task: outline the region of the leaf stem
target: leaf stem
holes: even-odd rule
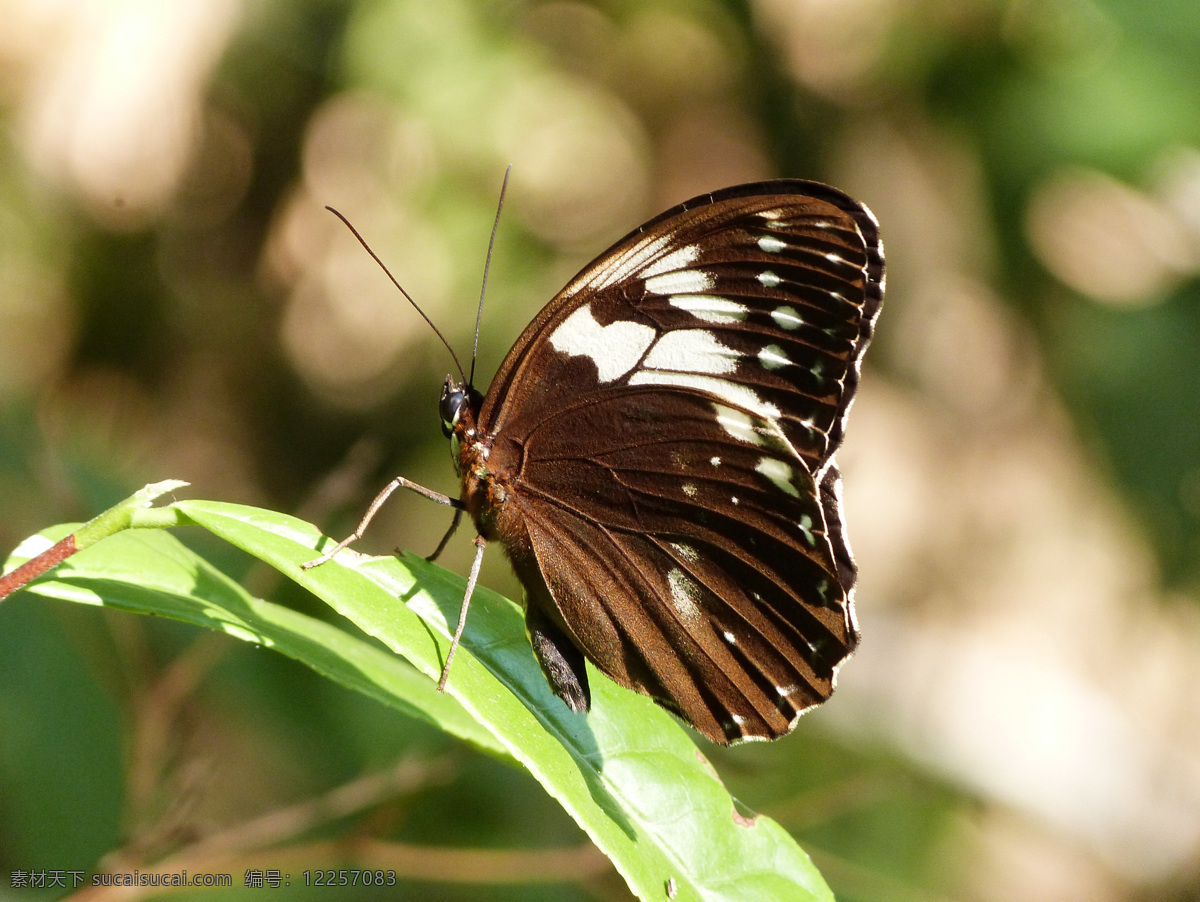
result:
[[[180,524],[180,515],[173,508],[151,508],[154,501],[162,495],[189,484],[179,480],[168,480],[148,485],[81,526],[74,532],[11,571],[0,577],[0,601],[47,572],[78,551],[120,531],[131,528],[165,528]]]

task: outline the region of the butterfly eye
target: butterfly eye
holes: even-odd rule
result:
[[[467,402],[465,391],[447,384],[440,399],[439,410],[443,432],[446,437],[450,437],[461,416],[462,410]]]

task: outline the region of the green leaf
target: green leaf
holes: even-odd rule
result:
[[[642,899],[667,899],[667,881],[674,878],[678,899],[756,899],[831,900],[833,896],[806,855],[777,823],[765,817],[743,818],[713,770],[678,722],[645,698],[620,688],[592,669],[593,710],[587,715],[576,715],[551,693],[528,644],[519,607],[482,587],[474,596],[462,645],[445,693],[486,731],[492,741],[528,769],[583,828]],[[314,526],[282,514],[218,502],[183,501],[170,505],[182,521],[200,525],[264,561],[329,603],[334,609],[412,663],[426,677],[419,680],[432,699],[445,698],[433,691],[461,605],[464,580],[413,556],[377,558],[346,551],[327,564],[307,571],[299,568],[324,541]],[[173,606],[193,612],[183,618],[275,647],[374,697],[393,691],[374,676],[381,663],[350,667],[344,642],[358,641],[375,656],[379,650],[323,624],[319,626],[337,635],[339,675],[331,672],[328,651],[311,631],[308,648],[295,641],[285,648],[263,623],[279,623],[281,608],[251,599],[228,579],[192,556],[185,565],[160,559],[163,535],[128,533],[116,538],[155,539],[153,556],[132,545],[117,550],[114,538],[65,562],[54,580],[78,593],[79,565],[97,566],[86,599],[139,610],[130,600],[143,593],[138,584],[168,582]],[[404,681],[398,699],[384,699],[486,748],[487,742],[468,736],[463,726]],[[115,562],[129,553],[140,557],[128,566]],[[46,595],[50,581],[31,586]],[[89,563],[107,557],[107,565]]]
[[[234,637],[282,652],[341,684],[437,726],[493,754],[508,756],[496,740],[452,699],[432,691],[427,680],[403,660],[335,626],[250,595],[241,587],[162,529],[132,529],[118,533],[71,556],[47,577],[30,585],[26,591],[57,599],[167,617],[222,631]],[[57,526],[23,542],[4,567],[8,571],[34,552],[69,533],[73,526]]]

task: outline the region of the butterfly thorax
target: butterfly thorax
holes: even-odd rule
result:
[[[440,408],[443,430],[450,440],[452,456],[456,470],[462,482],[461,498],[481,535],[489,540],[498,538],[497,519],[508,496],[508,474],[505,467],[497,469],[490,459],[493,445],[493,437],[478,426],[478,415],[484,398],[470,386],[464,386],[448,375],[441,395]]]

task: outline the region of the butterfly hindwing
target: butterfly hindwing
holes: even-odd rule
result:
[[[478,427],[492,439],[487,466],[503,503],[481,502],[480,530],[504,543],[529,596],[531,634],[556,692],[580,695],[569,683],[587,681],[573,644],[616,681],[650,695],[718,742],[783,735],[803,710],[829,696],[837,667],[857,643],[851,603],[855,570],[841,527],[837,470],[833,460],[882,294],[882,253],[873,219],[867,210],[833,189],[807,182],[785,181],[744,186],[695,199],[645,224],[584,269],[536,318],[508,355],[479,412]]]
[[[801,710],[828,697],[835,669],[857,641],[845,586],[839,582],[836,552],[818,487],[802,464],[785,456],[782,443],[775,450],[729,440],[715,423],[712,401],[690,393],[627,389],[607,392],[526,436],[520,446],[502,439],[493,446],[492,457],[501,468],[518,455],[524,456],[522,487],[506,501],[506,516],[518,517],[528,536],[547,593],[530,593],[531,608],[552,598],[565,632],[611,677],[680,710],[688,721],[720,741],[783,734]]]

